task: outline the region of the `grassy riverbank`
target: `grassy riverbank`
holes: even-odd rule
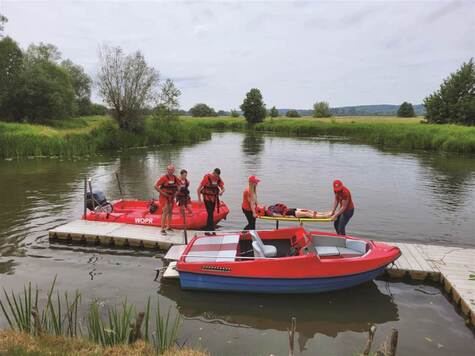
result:
[[[191,143],[210,138],[211,134],[210,130],[202,127],[197,123],[177,121],[166,124],[153,122],[150,118],[146,120],[143,133],[134,134],[119,130],[111,118],[103,116],[92,116],[63,120],[51,126],[0,122],[0,158],[14,158],[30,156],[55,156],[68,157],[89,155],[105,150],[118,150],[133,147],[140,147],[171,143]]]
[[[22,332],[10,331],[0,331],[0,355],[14,355],[18,356],[29,355],[35,356],[72,355],[99,356],[105,355],[110,356],[130,355],[139,356],[157,356],[156,351],[148,344],[142,341],[138,341],[131,345],[118,345],[111,347],[104,347],[90,342],[81,338],[70,338],[59,336],[46,335],[39,337],[35,337]],[[164,352],[161,356],[204,356],[208,355],[207,353],[189,348],[174,348]]]
[[[146,121],[143,133],[133,134],[118,129],[111,118],[103,116],[92,116],[65,120],[50,126],[0,122],[0,158],[14,158],[30,156],[57,156],[68,157],[89,155],[108,150],[118,150],[134,147],[150,146],[171,143],[191,143],[210,138],[213,130],[245,131],[248,127],[244,119],[227,117],[199,118],[185,117],[167,124],[153,122],[149,117]],[[262,132],[273,132],[291,136],[331,136],[346,137],[356,142],[366,143],[388,148],[418,149],[462,153],[475,153],[475,128],[455,125],[435,125],[421,123],[421,118],[374,117],[339,117],[324,119],[304,118],[293,119],[283,118],[269,119],[254,126],[254,130]]]
[[[256,125],[254,129],[258,131],[274,132],[292,136],[339,136],[351,138],[359,142],[373,144],[382,147],[388,147],[466,153],[475,153],[475,127],[470,127],[454,125],[434,125],[421,123],[421,118],[412,118],[406,119],[394,117],[337,117],[325,119],[317,119],[306,117],[295,119],[280,118],[274,119],[267,119],[263,122]],[[215,130],[234,130],[241,131],[246,129],[246,121],[242,118],[185,118],[187,121],[197,123],[204,127]]]
[[[455,125],[438,125],[421,123],[421,118],[373,117],[339,117],[324,119],[317,119],[306,117],[295,119],[280,118],[272,119],[267,119],[262,123],[257,124],[254,128],[256,131],[273,132],[294,136],[336,136],[346,137],[360,142],[377,145],[381,147],[391,147],[409,149],[417,149],[465,153],[475,153],[475,127],[470,127]],[[247,126],[244,118],[229,118],[225,117],[211,118],[192,118],[188,117],[183,119],[190,123],[197,123],[201,126],[214,130],[225,130],[244,131]]]

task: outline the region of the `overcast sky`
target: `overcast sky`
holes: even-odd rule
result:
[[[327,100],[333,106],[411,102],[420,104],[423,98],[438,87],[442,79],[475,54],[475,2],[423,1],[318,2],[290,1],[191,2],[83,1],[14,1],[0,0],[0,12],[9,18],[5,31],[24,47],[33,42],[48,42],[58,46],[64,57],[82,65],[90,75],[95,75],[98,64],[98,48],[103,44],[120,46],[127,51],[141,50],[149,63],[159,70],[162,78],[172,78],[182,91],[181,106],[186,109],[198,102],[205,102],[218,109],[238,108],[246,92],[253,87],[261,88],[267,107],[275,105],[280,108],[310,108],[316,100]]]

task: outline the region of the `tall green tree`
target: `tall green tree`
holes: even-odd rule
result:
[[[143,55],[140,51],[129,54],[125,54],[120,47],[103,47],[100,54],[100,60],[101,62],[98,77],[98,83],[99,93],[106,104],[112,108],[112,115],[117,122],[120,128],[129,131],[140,131],[143,127],[143,113],[146,107],[155,102],[159,83],[159,72],[147,64]]]
[[[236,118],[238,118],[240,115],[239,111],[234,109],[233,108],[230,112],[231,117]]]
[[[279,116],[279,112],[274,105],[270,110],[269,112],[269,116],[273,118],[277,117]]]
[[[475,65],[472,57],[468,62],[463,64],[457,71],[445,79],[438,90],[424,99],[424,105],[426,109],[426,121],[433,123],[454,123],[468,125],[475,125]]]
[[[90,100],[91,92],[92,79],[87,75],[82,67],[74,63],[70,60],[63,60],[61,63],[61,67],[67,72],[69,76],[74,90],[75,96],[75,109],[74,115],[80,115],[78,116],[88,115],[92,113],[92,105]]]
[[[319,101],[321,102],[316,102],[313,106],[314,111],[313,116],[313,117],[317,118],[321,118],[330,117],[332,116],[329,103],[324,101]]]
[[[171,79],[167,79],[161,86],[161,89],[159,97],[159,104],[156,109],[154,113],[154,117],[158,119],[163,119],[169,121],[178,118],[179,114],[179,98],[182,92],[175,85]]]
[[[11,109],[7,107],[8,99],[14,90],[15,85],[17,85],[23,66],[23,55],[21,50],[17,43],[9,37],[6,37],[0,40],[0,117],[4,119],[9,118]]]
[[[7,105],[10,110],[10,115],[17,121],[25,120],[31,122],[43,123],[50,120],[54,120],[72,116],[75,102],[74,90],[67,72],[59,66],[48,61],[38,61],[40,62],[27,63],[24,69],[19,76],[18,81],[8,99]]]
[[[194,117],[213,117],[217,116],[215,109],[203,103],[198,103],[193,106],[190,110],[191,115]]]
[[[30,62],[37,62],[44,61],[48,62],[57,63],[61,60],[61,53],[55,45],[47,43],[40,42],[39,44],[30,44],[27,49],[25,55],[26,60]]]
[[[400,117],[416,117],[415,112],[412,104],[405,101],[400,106],[397,112],[397,116]]]
[[[265,104],[264,104],[262,95],[259,89],[253,87],[246,95],[245,99],[240,107],[248,123],[252,124],[256,123],[261,122],[265,119],[267,113]]]

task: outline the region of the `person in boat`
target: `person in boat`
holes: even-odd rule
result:
[[[220,168],[215,168],[212,172],[205,175],[202,180],[197,190],[198,198],[199,202],[204,201],[207,213],[207,224],[205,230],[208,231],[215,231],[214,218],[214,210],[217,209],[219,213],[219,197],[223,194],[225,190],[223,181],[220,176],[221,172]]]
[[[190,183],[188,179],[187,178],[187,170],[183,169],[180,171],[180,175],[179,177],[180,183],[176,197],[177,202],[181,209],[182,207],[182,213],[184,213],[183,209],[186,209],[189,214],[192,214],[193,211],[191,207],[191,200],[189,188]]]
[[[159,192],[159,202],[161,210],[161,233],[165,235],[167,230],[172,231],[170,226],[172,218],[172,212],[173,206],[178,189],[181,182],[174,174],[175,170],[175,166],[171,164],[167,166],[167,173],[158,179],[155,185],[155,189]]]
[[[334,221],[334,227],[337,234],[342,235],[346,235],[346,226],[352,217],[354,213],[354,205],[351,194],[348,188],[344,186],[341,180],[334,180],[333,184],[333,188],[335,196],[334,203],[331,212],[331,217]]]
[[[248,186],[243,193],[242,210],[247,220],[248,224],[244,228],[244,230],[255,230],[255,226],[257,213],[256,214],[257,200],[257,191],[256,193],[257,184],[261,181],[256,177],[251,175],[248,179]]]
[[[330,217],[330,212],[325,212],[321,213],[314,210],[297,208],[288,208],[285,204],[281,203],[277,203],[269,206],[260,206],[256,209],[259,216],[280,217],[310,218],[326,218]]]

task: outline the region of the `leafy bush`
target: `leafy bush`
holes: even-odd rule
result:
[[[466,125],[475,125],[475,65],[472,57],[468,63],[464,63],[456,72],[451,74],[448,78],[444,80],[439,89],[439,90],[424,99],[424,105],[426,109],[426,120],[431,123],[454,123]]]
[[[297,118],[301,116],[297,110],[292,109],[287,111],[286,116],[290,118]]]
[[[194,117],[216,117],[217,115],[214,109],[215,108],[212,108],[206,104],[202,103],[198,103],[193,106],[190,110],[191,115]]]
[[[253,124],[261,122],[265,119],[267,113],[265,105],[263,101],[262,95],[259,89],[253,88],[247,93],[243,102],[240,107],[243,113],[243,115],[246,119],[248,123]]]

